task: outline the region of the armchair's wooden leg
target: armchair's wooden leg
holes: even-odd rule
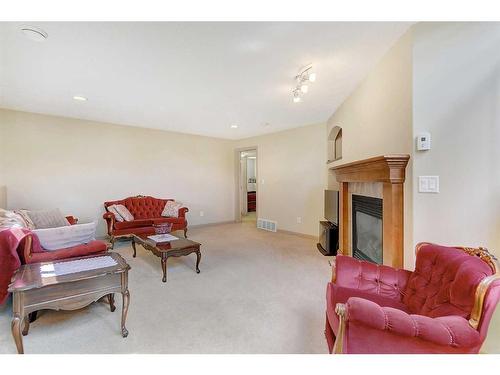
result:
[[[345,304],[338,303],[336,306],[335,311],[339,318],[339,326],[337,334],[335,340],[333,348],[333,354],[343,354],[343,346],[345,331],[346,319],[346,308]]]
[[[184,237],[187,238],[187,228],[188,227],[184,228]]]
[[[196,264],[196,273],[200,273],[199,265],[201,258],[201,251],[198,250],[196,253],[197,257]]]
[[[110,236],[111,250],[115,249],[114,248],[115,238],[114,236]]]

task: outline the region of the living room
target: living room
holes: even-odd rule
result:
[[[500,313],[494,310],[500,296],[500,278],[496,258],[500,244],[500,173],[498,169],[500,132],[497,116],[500,22],[203,22],[111,22],[19,21],[20,17],[0,22],[0,244],[0,285],[0,353],[55,354],[330,354],[500,353]]]

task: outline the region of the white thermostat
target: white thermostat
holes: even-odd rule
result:
[[[430,150],[431,146],[431,137],[430,133],[426,132],[424,132],[417,135],[417,150],[421,151],[424,150]]]

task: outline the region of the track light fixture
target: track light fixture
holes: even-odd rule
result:
[[[297,88],[293,90],[293,101],[294,103],[298,103],[302,101],[300,87],[298,90]]]
[[[316,81],[316,73],[312,72],[312,64],[308,64],[300,69],[298,74],[294,78],[296,85],[292,91],[293,97],[293,102],[298,103],[302,101],[302,95],[309,91],[309,86],[308,84]]]

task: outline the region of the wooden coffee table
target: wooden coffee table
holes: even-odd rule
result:
[[[148,238],[149,234],[142,235],[133,235],[132,237],[133,257],[136,257],[136,243],[140,244],[143,247],[148,250],[161,259],[161,264],[163,272],[162,282],[167,282],[167,259],[170,257],[178,257],[188,255],[195,252],[197,256],[196,267],[196,273],[200,273],[199,265],[201,258],[201,253],[200,248],[201,244],[187,239],[183,238],[165,243],[156,243]]]
[[[29,326],[28,314],[44,309],[61,310],[74,310],[82,308],[103,297],[108,297],[112,313],[115,309],[114,302],[114,292],[121,293],[123,297],[121,320],[121,335],[126,338],[128,334],[125,324],[130,298],[128,287],[128,271],[130,267],[118,253],[108,253],[103,255],[94,255],[51,262],[37,263],[23,265],[14,275],[8,289],[13,295],[13,309],[12,332],[19,354],[24,353],[22,337],[28,334]],[[56,276],[49,270],[59,267],[62,263],[100,257],[108,257],[115,261],[114,265]],[[78,270],[78,265],[72,264]],[[24,328],[21,332],[24,323]]]

